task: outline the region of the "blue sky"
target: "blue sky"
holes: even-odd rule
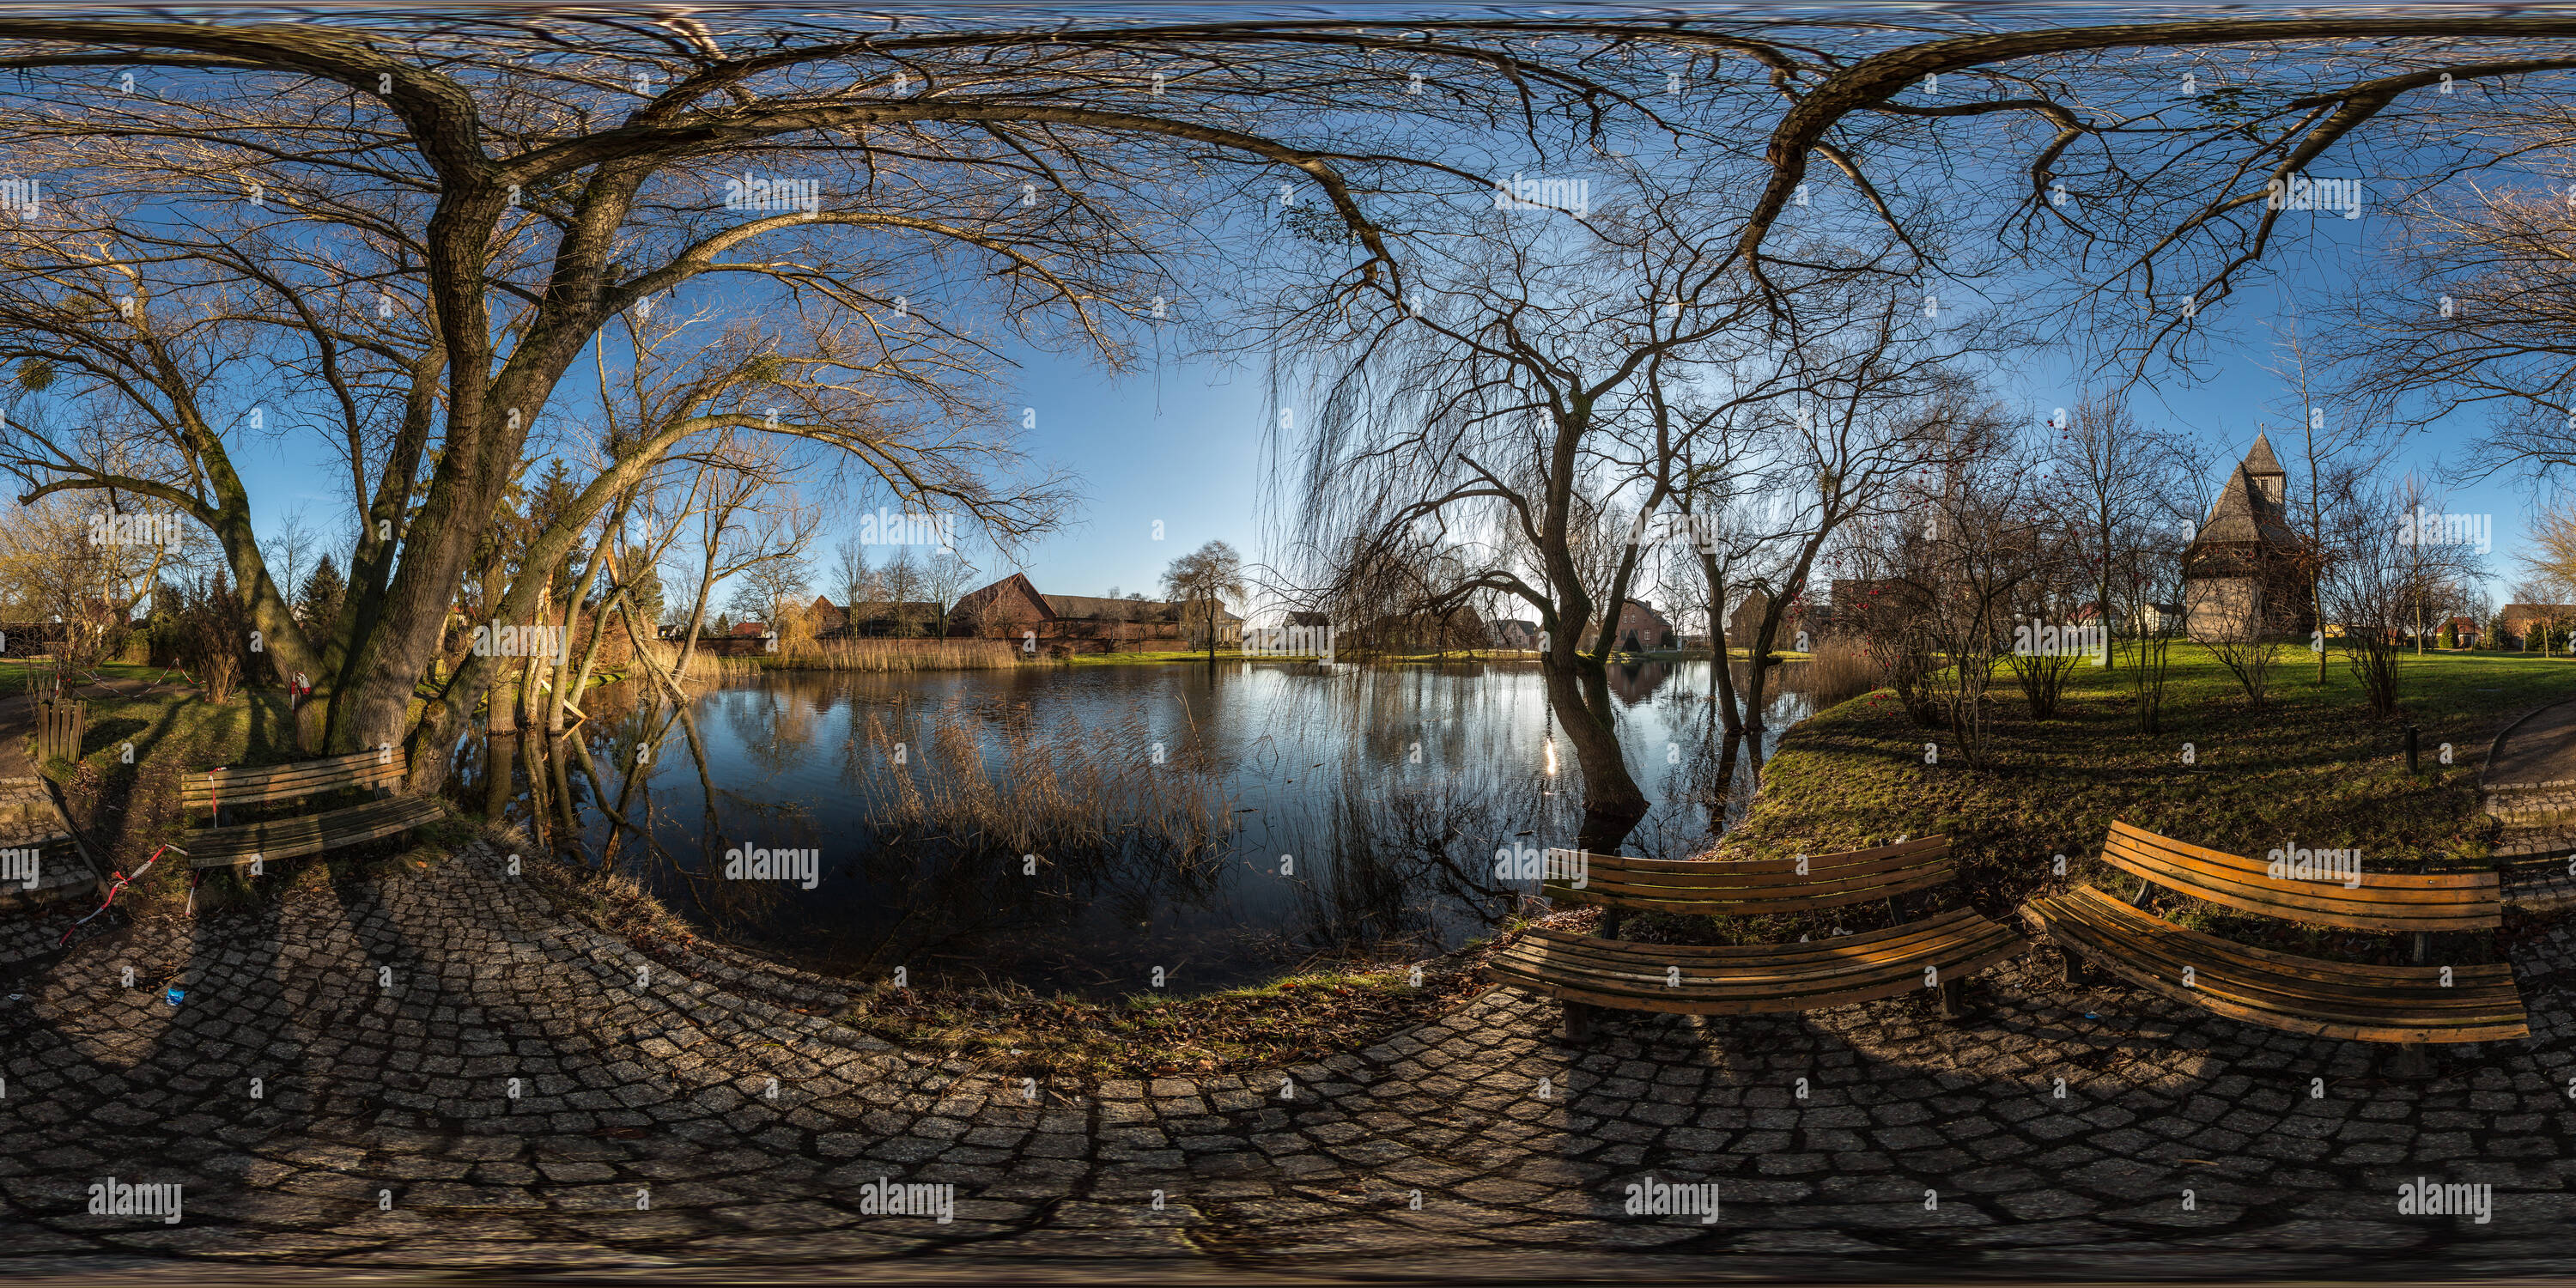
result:
[[[1255,564],[1276,554],[1262,545],[1266,427],[1275,415],[1260,366],[1172,358],[1114,377],[1076,359],[1021,349],[1001,382],[1013,392],[1008,404],[1035,409],[1037,426],[1021,436],[1033,462],[1078,475],[1084,501],[1062,528],[1011,562],[978,545],[967,550],[990,578],[1025,570],[1043,592],[1097,595],[1116,589],[1159,595],[1159,578],[1172,560],[1210,540],[1227,540]],[[2260,428],[2269,428],[2293,475],[2294,399],[2266,364],[2275,361],[2276,326],[2294,309],[2308,312],[2313,330],[2323,299],[2378,262],[2370,243],[2396,225],[2367,218],[2323,220],[2279,249],[2284,276],[2246,291],[2202,317],[2214,337],[2200,383],[2167,376],[2131,395],[2136,415],[2199,435],[2215,470],[2240,458]],[[296,454],[313,440],[292,434],[236,446],[256,499],[255,522],[264,537],[299,506],[318,529],[336,529],[341,520],[340,467]],[[2510,478],[2451,488],[2443,496],[2447,511],[2490,516],[2495,540],[2485,587],[2498,604],[2508,600],[2533,503],[2528,487]],[[2040,416],[2075,399],[2075,359],[2063,351],[2016,356],[2013,379],[1996,393]],[[2484,427],[2471,417],[2458,417],[2394,441],[2390,465],[2438,477],[2441,465]],[[833,510],[842,526],[826,529],[811,556],[816,590],[827,589],[832,547],[863,512],[893,498],[879,495]],[[590,400],[587,364],[578,364],[555,399],[558,409]]]
[[[1038,427],[1024,436],[1034,460],[1079,474],[1084,498],[1079,514],[1015,565],[980,547],[969,552],[996,577],[1022,569],[1046,592],[1099,595],[1113,588],[1156,595],[1160,576],[1172,560],[1209,540],[1226,540],[1252,560],[1262,559],[1263,447],[1271,409],[1262,371],[1210,362],[1173,362],[1114,378],[1074,360],[1025,353],[1013,385],[1018,403],[1037,409]],[[2214,347],[2214,376],[2198,386],[2173,383],[2134,395],[2133,410],[2142,418],[2201,434],[2221,464],[2240,458],[2260,427],[2269,427],[2289,464],[2288,394],[2263,364],[2270,356],[2267,334],[2240,313],[2226,327],[2239,338]],[[338,470],[295,453],[312,440],[291,436],[244,446],[244,468],[260,505],[255,520],[265,536],[299,506],[316,527],[330,527],[343,506]],[[2531,507],[2528,490],[2508,479],[2449,490],[2450,511],[2493,515],[2490,591],[2500,604],[2519,572],[2515,559]],[[2075,383],[2063,354],[2027,364],[2019,386],[1998,391],[2040,413],[2071,401]],[[2439,425],[2401,440],[2395,461],[2430,473],[2480,427],[2471,422]],[[813,558],[819,591],[838,531],[827,529]],[[888,497],[846,507],[850,517]]]

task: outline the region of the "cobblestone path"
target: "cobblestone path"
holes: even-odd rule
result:
[[[114,1272],[184,1258],[362,1271],[469,1265],[543,1270],[871,1264],[867,1275],[957,1275],[1002,1264],[1257,1279],[1263,1274],[1767,1274],[1839,1277],[2536,1274],[2563,1271],[2576,1251],[2576,1062],[2566,982],[2576,947],[2562,928],[2516,952],[2535,1033],[2528,1043],[2449,1049],[2433,1082],[2380,1080],[2371,1049],[2242,1027],[2115,985],[2068,991],[2044,950],[1972,984],[1978,1015],[1945,1024],[1918,998],[1754,1021],[1609,1014],[1586,1050],[1558,1043],[1555,1007],[1501,991],[1377,1047],[1275,1072],[1059,1088],[917,1057],[808,1014],[837,1000],[828,982],[724,952],[660,962],[568,921],[478,845],[419,873],[277,893],[256,910],[140,923],[30,964],[0,1018],[0,1270],[15,1279]],[[1646,1178],[1718,1185],[1718,1219],[1626,1215],[1625,1188]],[[2415,1178],[2492,1186],[2492,1218],[2399,1215],[2398,1185]],[[90,1185],[181,1184],[183,1219],[88,1214]],[[953,1185],[952,1219],[870,1212],[870,1184]]]

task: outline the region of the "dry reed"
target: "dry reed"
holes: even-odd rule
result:
[[[869,713],[863,737],[874,751],[867,788],[883,805],[880,822],[912,835],[937,836],[973,852],[1043,855],[1053,863],[1076,857],[1116,855],[1140,844],[1186,866],[1221,853],[1233,830],[1233,800],[1216,776],[1187,749],[1156,764],[1155,737],[1136,716],[1106,729],[1065,719],[1049,730],[1013,722],[994,730],[989,751],[969,716],[952,708],[927,717]]]
[[[1821,640],[1808,661],[1792,667],[1783,679],[1809,696],[1815,711],[1821,711],[1884,686],[1888,683],[1885,673],[1859,642],[1848,637],[1836,636]]]
[[[760,659],[770,669],[841,671],[884,673],[895,672],[1008,669],[1042,660],[1038,655],[1026,653],[1012,641],[989,639],[862,639],[816,641],[799,645],[782,655]]]

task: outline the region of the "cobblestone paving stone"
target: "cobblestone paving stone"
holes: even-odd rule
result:
[[[1607,1014],[1588,1048],[1558,1042],[1555,1006],[1502,990],[1370,1049],[1263,1073],[1055,1087],[902,1051],[811,1014],[838,997],[830,982],[721,950],[661,962],[561,917],[479,844],[424,872],[275,894],[256,910],[137,924],[36,963],[0,1018],[0,1270],[23,1276],[112,1270],[172,1257],[367,1270],[475,1265],[544,1269],[870,1262],[888,1269],[1052,1258],[1183,1272],[1484,1264],[1817,1275],[2537,1274],[2563,1270],[2576,1250],[2576,1048],[2566,988],[2576,944],[2564,927],[2515,952],[2535,1031],[2529,1042],[2443,1050],[2432,1082],[2382,1080],[2372,1048],[2243,1027],[2115,984],[2070,991],[2043,950],[1972,983],[1976,1015],[1945,1023],[1924,998],[1749,1020]],[[1627,1217],[1624,1186],[1643,1177],[1720,1184],[1720,1219]],[[2397,1215],[2397,1185],[2414,1177],[2493,1185],[2493,1220]],[[954,1184],[954,1221],[862,1214],[861,1186],[879,1180]],[[89,1184],[181,1182],[184,1220],[88,1215]]]

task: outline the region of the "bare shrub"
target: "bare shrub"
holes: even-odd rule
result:
[[[175,608],[182,664],[195,675],[208,702],[218,705],[228,704],[241,682],[244,671],[243,653],[250,630],[241,600],[219,571],[193,591],[182,591],[186,599]]]

